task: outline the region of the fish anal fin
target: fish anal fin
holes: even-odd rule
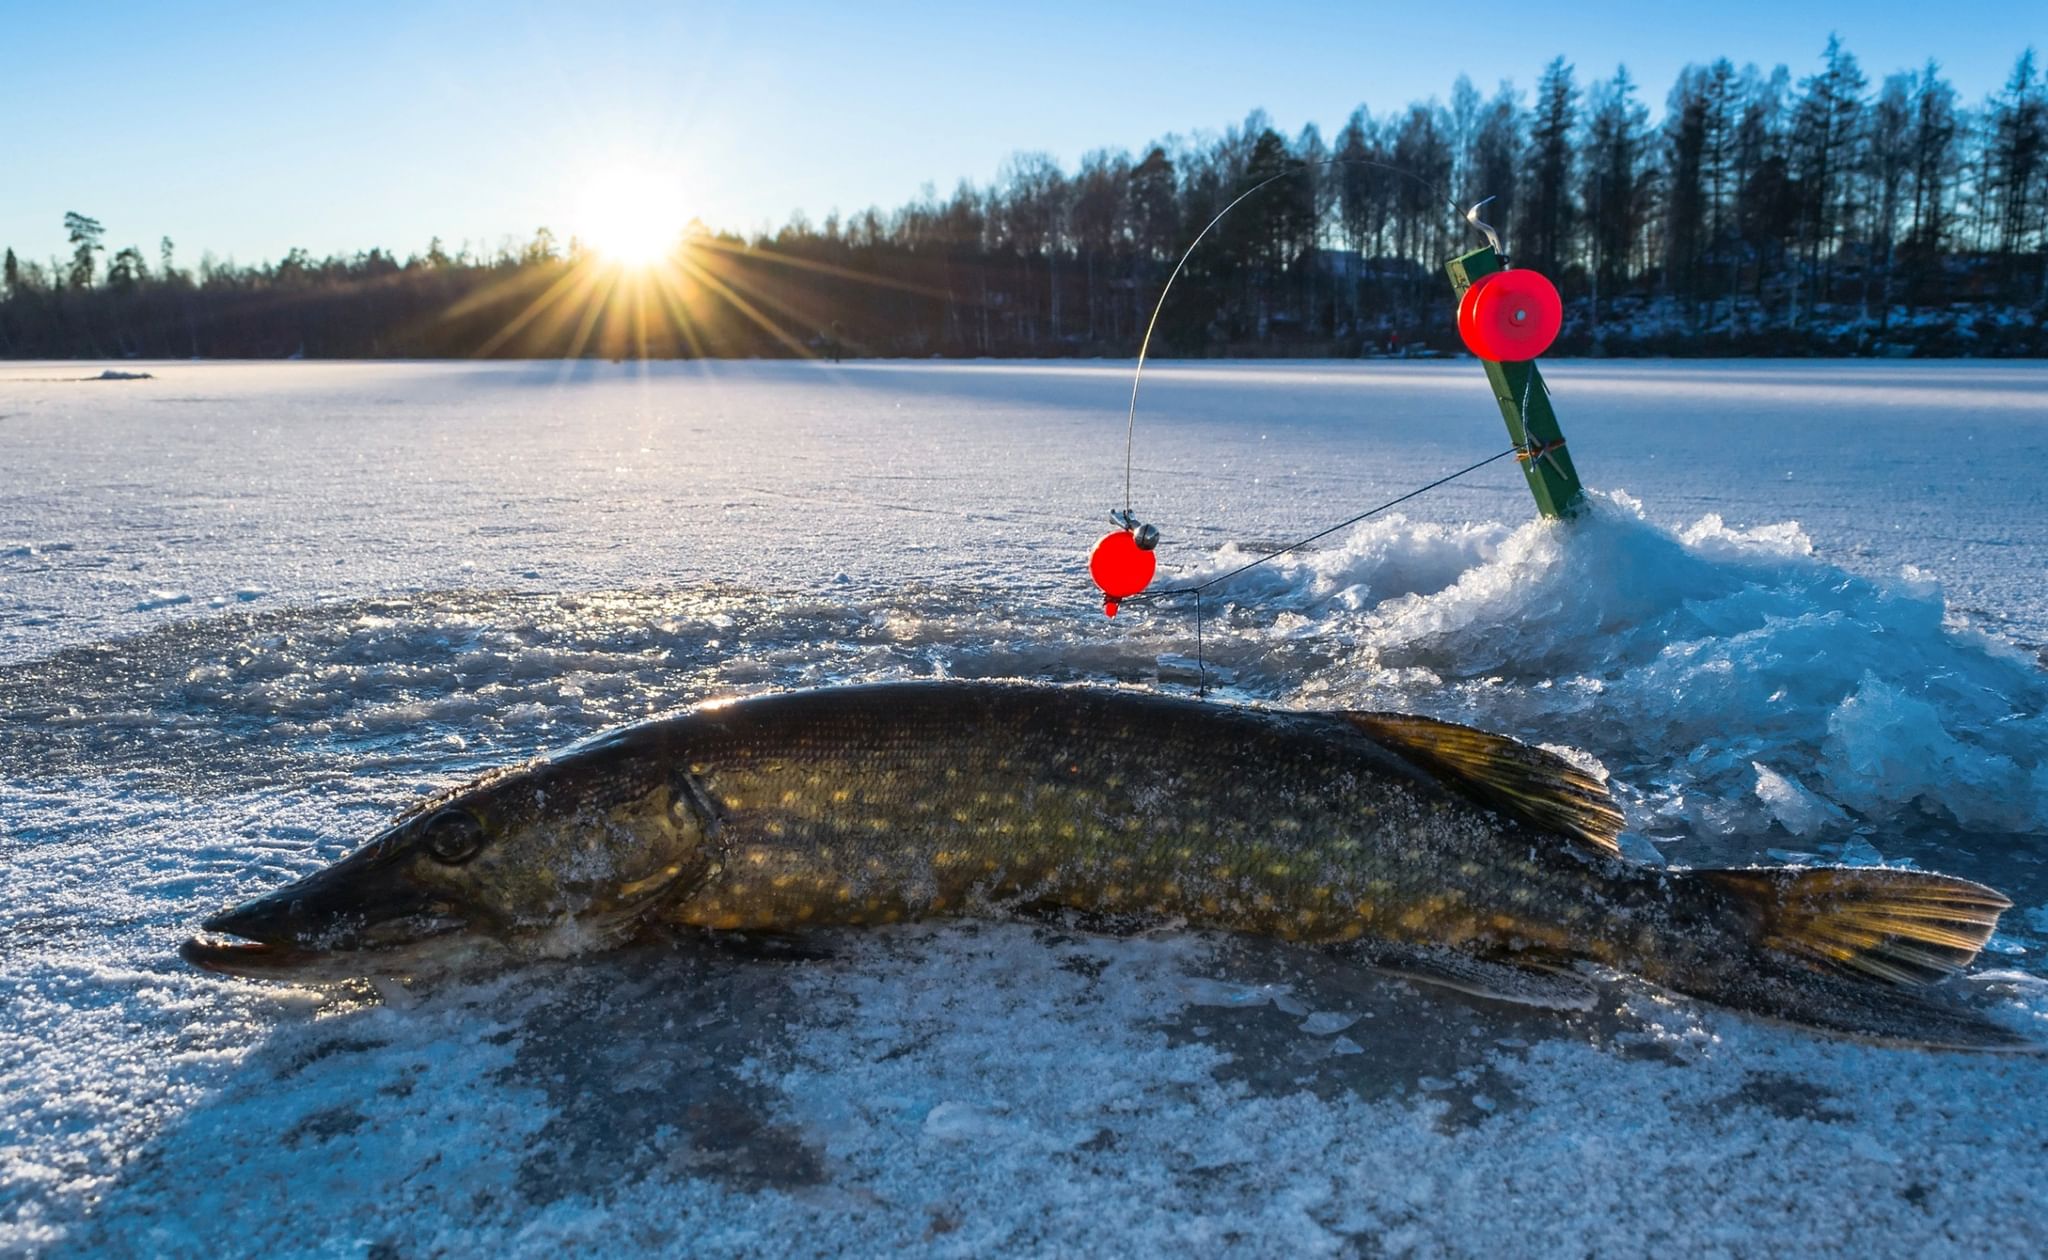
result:
[[[1447,948],[1376,943],[1343,947],[1346,955],[1374,971],[1487,999],[1550,1010],[1590,1010],[1597,1002],[1597,989],[1590,980],[1572,971],[1558,969],[1538,961],[1514,962],[1478,957]]]
[[[1422,716],[1351,710],[1340,715],[1366,737],[1480,803],[1538,829],[1570,837],[1607,856],[1621,856],[1617,838],[1626,820],[1601,780],[1561,756],[1498,734]]]

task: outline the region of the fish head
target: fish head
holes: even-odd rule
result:
[[[685,768],[670,768],[657,749],[633,746],[630,738],[609,737],[560,756],[490,774],[409,808],[360,849],[326,868],[205,920],[179,952],[186,961],[210,971],[261,978],[325,980],[446,970],[485,955],[561,956],[617,945],[633,934],[652,909],[694,889],[718,869],[718,810]]]

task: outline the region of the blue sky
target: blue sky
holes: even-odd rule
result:
[[[1838,31],[1872,80],[1935,56],[1972,104],[2000,85],[2023,46],[2048,47],[2048,4],[1870,0],[1854,5],[1735,0],[1697,4],[1373,5],[1045,2],[1032,6],[767,3],[350,5],[105,3],[87,8],[0,0],[1,243],[37,259],[63,251],[61,215],[74,208],[104,220],[113,247],[173,236],[187,265],[204,250],[249,262],[299,245],[321,254],[380,245],[403,254],[423,249],[430,235],[488,245],[547,223],[567,237],[582,211],[578,194],[609,170],[653,166],[675,174],[688,210],[714,226],[753,229],[789,216],[903,203],[928,181],[946,192],[962,177],[987,182],[1009,152],[1042,148],[1069,165],[1088,149],[1224,127],[1260,106],[1289,134],[1312,120],[1332,134],[1359,103],[1379,111],[1447,92],[1461,71],[1486,92],[1503,77],[1526,89],[1549,57],[1564,54],[1587,80],[1626,62],[1655,111],[1681,66],[1722,56],[1809,72],[1830,31]]]

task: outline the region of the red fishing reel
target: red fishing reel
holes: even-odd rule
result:
[[[1459,303],[1457,318],[1458,330],[1469,349],[1480,358],[1498,362],[1519,362],[1537,358],[1553,344],[1562,327],[1563,306],[1555,286],[1542,274],[1525,269],[1511,269],[1481,275],[1468,286]]]
[[[1108,617],[1115,617],[1120,602],[1143,591],[1155,575],[1157,562],[1155,551],[1159,538],[1157,529],[1149,524],[1139,524],[1129,511],[1112,513],[1112,519],[1121,527],[1099,540],[1090,553],[1089,564],[1091,576],[1105,596],[1104,612]]]

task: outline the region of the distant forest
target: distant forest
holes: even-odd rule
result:
[[[1514,261],[1552,276],[1568,300],[1560,353],[2043,355],[2048,341],[2048,83],[2029,49],[1999,91],[1969,107],[1933,63],[1871,83],[1850,53],[1832,39],[1809,76],[1717,61],[1683,70],[1656,125],[1626,69],[1583,86],[1562,57],[1543,68],[1530,98],[1505,82],[1490,98],[1461,77],[1448,98],[1376,115],[1361,106],[1332,138],[1311,125],[1289,140],[1258,111],[1226,132],[1088,154],[1072,172],[1042,153],[1012,156],[994,184],[815,222],[802,216],[753,239],[691,226],[666,264],[644,273],[615,267],[544,228],[527,240],[399,256],[381,249],[319,260],[298,249],[272,264],[179,266],[172,242],[108,251],[108,228],[81,212],[65,215],[72,254],[39,262],[7,252],[0,301],[0,355],[19,357],[1130,356],[1158,293],[1188,242],[1230,200],[1272,176],[1294,172],[1247,200],[1202,243],[1163,313],[1153,352],[1178,356],[1349,355],[1456,348],[1444,260],[1485,242],[1450,209],[1481,200]]]

